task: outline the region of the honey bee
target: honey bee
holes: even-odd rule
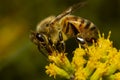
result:
[[[65,47],[66,49],[65,42],[65,41],[72,37],[76,38],[77,42],[82,46],[87,44],[88,42],[92,42],[92,40],[96,40],[97,39],[98,29],[92,22],[88,20],[77,16],[71,15],[72,12],[78,8],[83,6],[86,4],[84,3],[80,3],[76,4],[70,7],[57,16],[52,16],[48,17],[43,20],[38,24],[35,32],[33,31],[31,32],[30,37],[33,43],[34,42],[38,47],[39,51],[46,55],[44,52],[45,49],[48,53],[48,55],[51,55],[53,51],[58,51],[59,53],[64,52],[65,52]]]

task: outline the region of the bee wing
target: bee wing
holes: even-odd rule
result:
[[[50,23],[53,24],[58,21],[63,17],[67,15],[72,13],[73,12],[77,9],[84,6],[86,3],[87,2],[80,2],[76,4],[75,4],[72,6],[71,6],[60,14]]]

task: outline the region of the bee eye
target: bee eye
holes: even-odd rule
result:
[[[37,32],[36,37],[39,41],[44,42],[45,40],[43,35],[38,33]]]

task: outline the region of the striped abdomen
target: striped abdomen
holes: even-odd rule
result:
[[[85,40],[88,41],[92,39],[97,37],[98,30],[96,26],[90,21],[86,19],[83,18],[70,15],[66,16],[61,20],[62,27],[62,31],[69,37],[73,37],[77,35],[80,35],[78,36],[85,38],[83,39],[87,39]]]

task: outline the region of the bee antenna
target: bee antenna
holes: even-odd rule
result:
[[[72,13],[73,12],[77,9],[84,6],[86,3],[87,2],[80,2],[71,6],[67,9],[64,11],[54,19],[51,23],[52,24],[54,24],[55,23],[63,17],[67,15]]]

